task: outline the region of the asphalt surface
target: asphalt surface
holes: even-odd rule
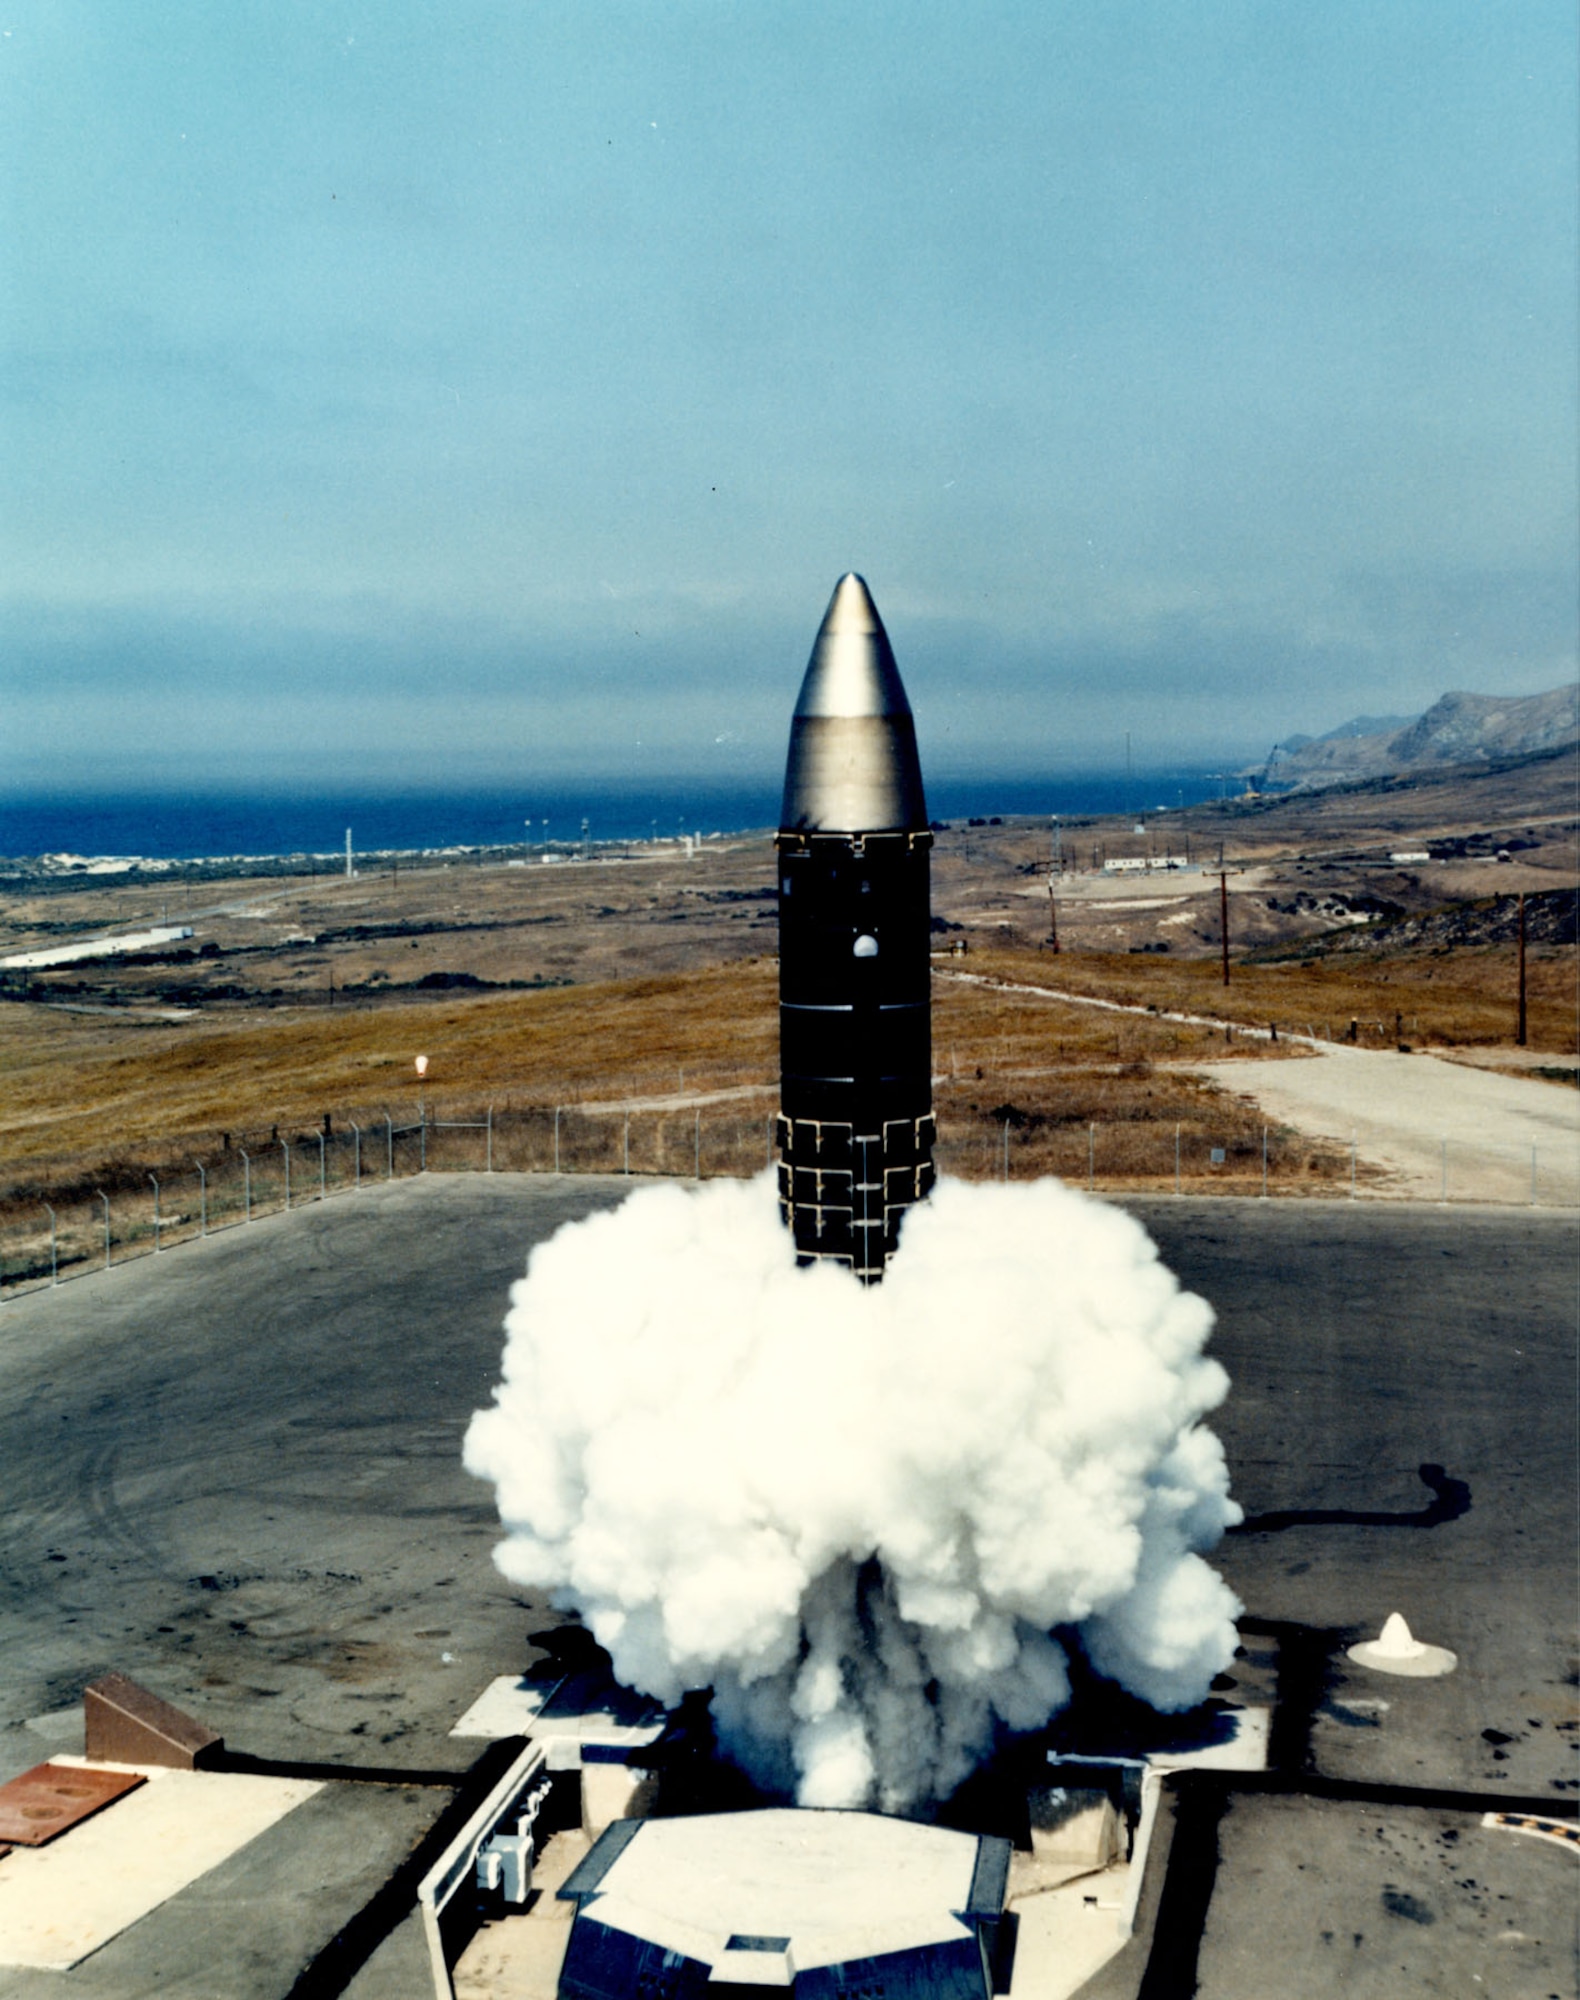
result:
[[[620,1180],[474,1176],[376,1186],[8,1303],[0,1313],[0,1483],[8,1523],[0,1573],[0,1778],[69,1747],[83,1683],[112,1667],[133,1675],[258,1758],[382,1773],[386,1782],[338,1785],[70,1974],[0,1973],[5,2000],[64,1993],[248,2000],[283,1995],[453,1796],[443,1785],[401,1783],[463,1765],[447,1728],[493,1676],[521,1670],[548,1615],[506,1586],[487,1559],[497,1532],[489,1493],[460,1471],[459,1437],[495,1380],[507,1291],[534,1240],[626,1192]],[[1174,1842],[1192,1866],[1154,1897],[1160,1929],[1117,1960],[1100,1991],[1221,1998],[1312,1991],[1563,1994],[1573,1991],[1573,1854],[1479,1827],[1480,1808],[1504,1796],[1574,1801],[1577,1234],[1571,1217],[1516,1210],[1181,1200],[1137,1205],[1174,1269],[1219,1310],[1214,1346],[1235,1384],[1216,1420],[1250,1524],[1216,1558],[1248,1608],[1247,1647],[1280,1657],[1282,1788],[1187,1804]],[[1394,1610],[1461,1659],[1445,1681],[1382,1681],[1342,1655]],[[406,1991],[398,1939],[355,1991]],[[1445,1873],[1436,1858],[1455,1847],[1477,1859]]]

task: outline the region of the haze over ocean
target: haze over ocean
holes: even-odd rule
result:
[[[1023,779],[1136,765],[1221,768],[1358,713],[1419,713],[1451,688],[1511,696],[1553,688],[1576,672],[1576,15],[1568,0],[1334,0],[1320,8],[1161,0],[849,6],[388,0],[378,7],[23,0],[0,31],[1,294],[0,784],[35,794],[509,795],[531,771],[580,819],[579,790],[725,788],[771,775],[822,606],[848,568],[869,582],[915,707],[925,770]]]
[[[227,793],[212,795],[34,793],[0,797],[0,855],[21,859],[56,853],[165,859],[341,852],[349,825],[356,851],[577,842],[585,817],[591,841],[627,841],[768,827],[778,822],[779,787],[771,782],[733,787],[617,788],[605,782],[585,786],[481,791],[400,791],[324,794]],[[1043,781],[974,779],[928,785],[932,816],[945,821],[992,815],[1076,815],[1178,808],[1218,796],[1221,780],[1202,771],[1066,774]]]

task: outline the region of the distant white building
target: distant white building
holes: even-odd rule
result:
[[[191,926],[162,926],[143,931],[14,954],[0,960],[0,969],[40,968],[151,950],[192,937],[194,933]]]

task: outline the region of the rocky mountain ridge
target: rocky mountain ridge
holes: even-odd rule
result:
[[[1571,683],[1545,693],[1524,697],[1502,697],[1450,691],[1418,718],[1358,717],[1317,738],[1296,736],[1276,747],[1266,766],[1243,774],[1261,789],[1300,790],[1423,769],[1479,763],[1555,749],[1580,740],[1580,684]]]

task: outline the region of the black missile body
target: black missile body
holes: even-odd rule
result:
[[[838,583],[816,640],[793,718],[777,849],[779,868],[781,1109],[777,1125],[781,1211],[803,1262],[824,1258],[848,1264],[865,1283],[877,1282],[896,1247],[904,1214],[933,1186],[934,1123],[931,1104],[929,830],[912,717],[887,635],[862,578],[850,573]]]

